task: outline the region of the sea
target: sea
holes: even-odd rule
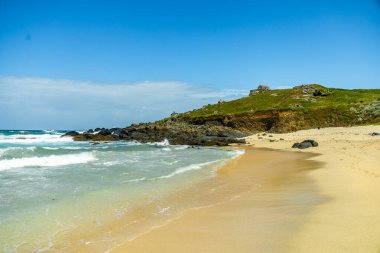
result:
[[[215,191],[215,186],[208,193],[196,191],[200,184],[206,185],[215,177],[219,168],[229,160],[242,154],[242,151],[231,148],[175,146],[166,141],[155,143],[142,144],[137,142],[74,142],[71,137],[61,137],[67,131],[43,130],[0,130],[0,252],[106,252],[122,242],[134,239],[152,229],[165,224],[185,210],[204,206]]]

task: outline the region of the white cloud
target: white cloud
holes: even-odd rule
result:
[[[110,127],[115,126],[124,126],[133,122],[153,121],[169,115],[173,111],[181,112],[193,109],[208,103],[216,102],[221,98],[226,100],[240,97],[248,93],[244,90],[213,90],[204,87],[173,81],[149,81],[129,84],[129,83],[112,84],[106,83],[96,83],[85,81],[62,80],[43,78],[0,77],[0,129],[19,128],[39,128],[72,129],[85,128],[101,126]]]

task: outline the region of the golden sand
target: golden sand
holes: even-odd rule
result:
[[[194,194],[201,193],[216,185],[224,185],[223,189],[216,189],[221,192],[213,196],[207,200],[209,205],[202,208],[192,209],[187,211],[166,225],[153,229],[132,241],[126,242],[113,249],[110,253],[123,252],[239,252],[283,252],[290,247],[289,242],[314,206],[327,200],[317,193],[317,189],[312,180],[308,177],[308,173],[319,166],[318,162],[306,160],[313,156],[309,154],[300,154],[262,149],[247,149],[244,155],[220,169],[215,179],[207,185],[199,186]]]

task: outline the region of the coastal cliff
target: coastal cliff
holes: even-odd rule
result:
[[[207,105],[199,109],[177,115],[176,120],[190,124],[201,125],[225,126],[242,131],[247,131],[252,133],[265,131],[267,132],[282,133],[321,127],[337,127],[378,123],[380,122],[380,89],[364,90],[350,90],[327,88],[320,85],[315,84],[297,86],[291,89],[271,90],[264,86],[260,86],[255,90],[251,90],[249,96],[239,99],[227,102],[221,102],[211,105]]]
[[[249,96],[228,102],[220,101],[216,104],[210,104],[198,109],[183,113],[172,113],[170,117],[151,123],[133,124],[127,128],[100,129],[90,130],[83,133],[71,132],[66,134],[78,141],[114,141],[118,140],[137,141],[144,143],[149,142],[159,142],[166,139],[172,144],[181,144],[210,146],[214,145],[223,146],[233,143],[244,143],[243,137],[256,132],[262,132],[283,133],[306,129],[325,127],[336,127],[380,123],[380,89],[364,90],[350,90],[327,88],[317,84],[297,86],[291,89],[271,90],[266,86],[261,85],[256,89],[250,91]]]
[[[252,133],[259,132],[285,133],[300,130],[322,127],[340,127],[380,122],[380,117],[371,116],[364,119],[351,112],[348,110],[343,110],[340,108],[320,108],[318,109],[305,111],[301,110],[297,111],[291,110],[272,110],[253,113],[247,113],[227,115],[216,115],[193,117],[185,117],[181,120],[190,124],[199,125],[207,125],[224,126],[243,131],[247,131]]]

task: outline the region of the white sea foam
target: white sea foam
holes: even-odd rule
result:
[[[43,130],[43,132],[48,133],[56,133],[56,131],[54,130]]]
[[[185,173],[189,171],[195,170],[199,170],[203,168],[208,165],[219,163],[225,160],[226,159],[219,159],[221,160],[217,160],[203,163],[198,164],[194,164],[183,167],[177,169],[173,172],[167,175],[161,176],[157,178],[160,179],[170,178],[176,175]],[[233,150],[233,154],[232,158],[235,158],[239,156],[244,154],[246,152],[243,150],[235,150],[234,152]]]
[[[183,167],[177,169],[173,172],[167,175],[161,176],[157,178],[161,179],[170,178],[176,175],[185,173],[186,172],[195,170],[199,170],[205,167],[205,166],[220,162],[223,160],[217,160],[215,161],[207,162],[198,164],[194,164]]]
[[[169,141],[166,139],[165,139],[161,142],[147,143],[147,144],[156,146],[157,147],[165,147],[170,145]]]
[[[103,165],[107,167],[117,165],[123,163],[120,161],[109,161],[105,162],[100,162],[99,165]]]
[[[0,151],[0,158],[3,154],[4,155],[9,151],[15,151],[15,150],[19,151],[26,150],[33,151],[37,148],[35,147],[10,147],[6,148],[1,148]]]
[[[60,148],[54,147],[42,147],[43,149],[50,150],[57,150]]]
[[[245,150],[235,150],[234,153],[233,157],[237,157],[244,154],[245,152]]]
[[[181,146],[177,146],[173,149],[177,150],[181,150],[189,148],[189,146],[187,145],[179,145]]]
[[[0,149],[0,157],[8,150],[6,149]]]
[[[91,153],[87,152],[85,153],[65,155],[54,155],[42,157],[31,157],[17,158],[4,160],[0,160],[0,170],[6,170],[15,168],[30,167],[36,166],[43,167],[50,167],[77,164],[87,163],[96,160],[95,156]]]
[[[146,180],[146,177],[140,177],[142,178],[132,179],[125,181],[126,182],[138,182]]]
[[[157,215],[167,214],[167,210],[168,211],[172,208],[169,206],[165,206],[167,207],[159,207],[159,210],[156,212],[152,214]]]
[[[67,147],[62,147],[62,149],[69,150],[75,150],[86,149],[90,149],[90,147],[83,147],[69,146],[65,146]]]
[[[10,135],[8,136],[0,135],[0,143],[3,144],[3,143],[8,144],[28,144],[49,143],[55,143],[59,142],[60,143],[67,142],[71,142],[73,141],[71,137],[62,137],[59,135],[44,134],[42,135],[22,135],[16,134],[18,135]]]

